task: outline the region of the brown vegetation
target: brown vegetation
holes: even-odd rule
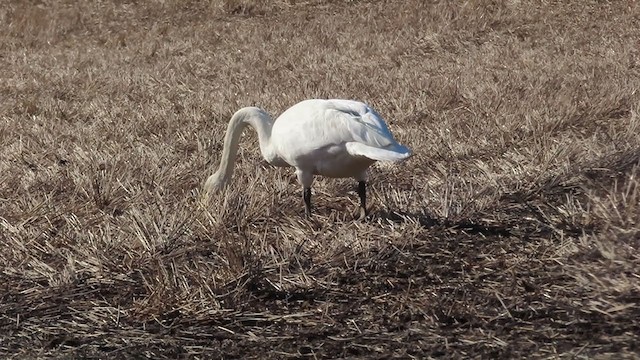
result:
[[[635,1],[357,1],[320,0],[302,1],[0,1],[0,357],[135,358],[441,357],[638,357],[640,305],[640,12]],[[198,190],[217,165],[224,129],[233,111],[254,104],[276,115],[299,100],[317,97],[353,98],[370,103],[387,119],[396,138],[418,154],[401,166],[377,165],[372,169],[368,221],[353,222],[350,212],[358,207],[352,180],[317,179],[313,220],[302,218],[301,190],[291,170],[271,168],[261,161],[254,133],[245,133],[232,187],[203,204]]]

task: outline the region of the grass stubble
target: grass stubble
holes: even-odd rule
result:
[[[640,10],[634,1],[602,2],[471,1],[463,2],[379,1],[295,1],[29,2],[3,0],[0,9],[0,351],[2,358],[103,358],[107,356],[147,358],[447,357],[630,358],[638,357],[640,305],[639,255],[640,235],[640,101]],[[224,130],[233,111],[254,104],[276,115],[299,100],[316,97],[354,98],[368,102],[386,118],[398,139],[418,154],[402,166],[375,165],[371,172],[370,220],[354,223],[350,214],[357,206],[353,180],[318,179],[314,187],[315,217],[310,221],[302,217],[301,191],[291,170],[270,168],[260,159],[255,133],[245,132],[232,187],[203,203],[198,189],[217,164]]]

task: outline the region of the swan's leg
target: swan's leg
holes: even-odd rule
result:
[[[366,170],[354,178],[358,181],[358,193],[360,200],[359,216],[359,220],[364,219],[368,214],[366,207],[366,188],[367,188],[366,184],[368,177]]]
[[[311,186],[313,182],[313,174],[310,172],[304,171],[300,169],[296,169],[296,174],[300,183],[303,187],[303,198],[305,206],[305,214],[308,218],[311,214]]]
[[[366,181],[359,181],[358,186],[358,193],[360,200],[360,220],[365,218],[367,216],[366,201]]]
[[[311,214],[311,188],[309,187],[305,187],[303,191],[303,197],[305,205],[305,214],[308,218]]]

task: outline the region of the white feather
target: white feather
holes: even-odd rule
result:
[[[364,103],[350,100],[334,100],[313,99],[303,101],[289,108],[274,121],[263,110],[253,107],[243,108],[234,114],[227,129],[221,162],[218,171],[208,178],[204,190],[220,189],[230,182],[240,134],[245,126],[250,125],[257,131],[263,157],[272,165],[286,167],[294,167],[300,183],[306,188],[310,188],[315,174],[335,178],[352,177],[360,181],[366,180],[366,169],[376,161],[386,161],[397,162],[409,158],[412,154],[408,148],[396,142],[388,127],[380,115]]]

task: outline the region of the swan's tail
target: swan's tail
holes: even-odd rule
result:
[[[407,159],[413,155],[410,149],[400,144],[395,144],[386,148],[378,148],[355,142],[351,142],[346,144],[347,151],[352,155],[359,156],[363,156],[373,160],[381,161],[396,162],[402,161]]]

